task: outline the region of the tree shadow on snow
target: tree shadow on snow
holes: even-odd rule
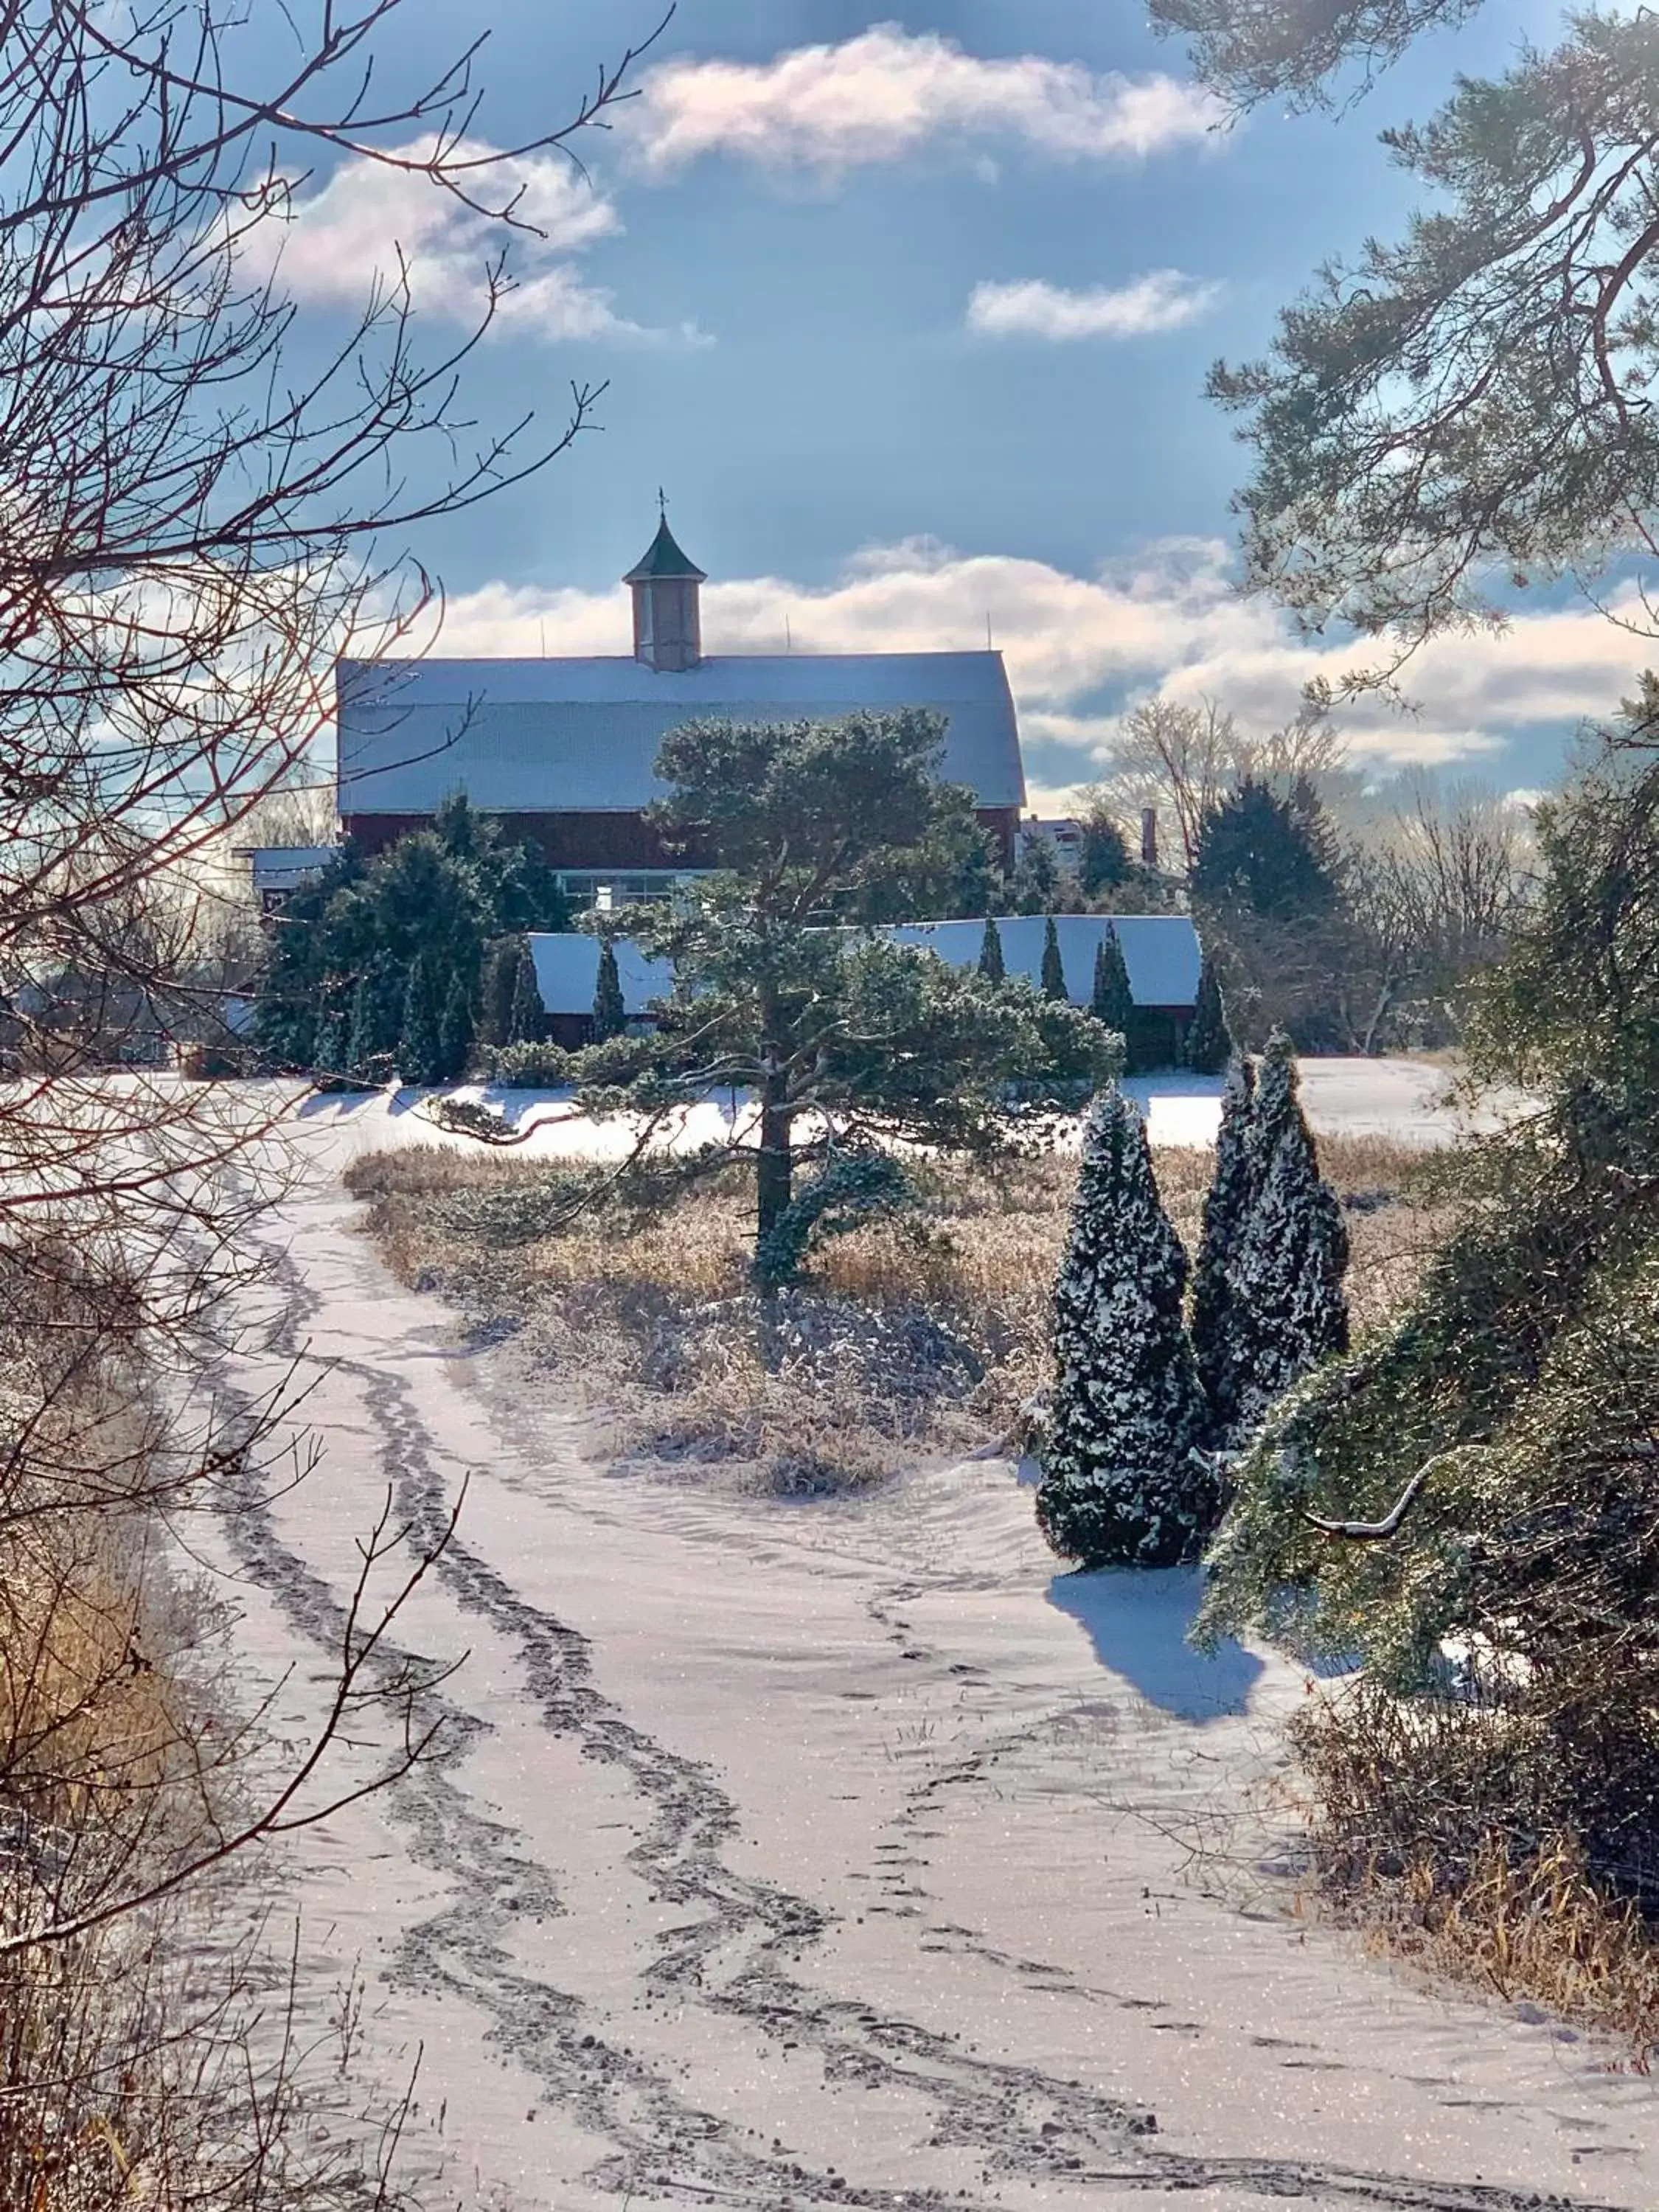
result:
[[[1198,1651],[1187,1641],[1202,1596],[1202,1576],[1195,1567],[1163,1570],[1103,1570],[1056,1574],[1048,1589],[1048,1602],[1076,1620],[1087,1633],[1100,1664],[1128,1683],[1148,1702],[1179,1718],[1201,1723],[1246,1712],[1249,1692],[1263,1669],[1263,1662],[1229,1638],[1210,1653]]]

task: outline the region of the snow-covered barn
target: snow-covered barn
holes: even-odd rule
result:
[[[647,556],[626,579],[634,594],[635,653],[623,656],[341,662],[337,672],[338,810],[345,832],[369,854],[427,824],[447,794],[464,788],[477,808],[502,819],[508,836],[538,845],[579,900],[615,906],[661,892],[667,880],[716,856],[669,853],[644,814],[661,792],[652,769],[663,738],[693,718],[785,722],[908,707],[933,708],[947,720],[944,776],[973,790],[981,821],[999,838],[1009,861],[1025,792],[1015,708],[1000,652],[703,654],[699,592],[705,576],[682,553],[664,520]]]

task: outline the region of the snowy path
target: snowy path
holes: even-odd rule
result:
[[[1206,1662],[1181,1644],[1191,1589],[1181,1577],[1054,1579],[1023,1492],[999,1466],[952,1469],[864,1501],[787,1506],[593,1472],[558,1410],[514,1402],[496,1373],[453,1352],[441,1310],[390,1281],[331,1185],[284,1207],[270,1355],[219,1379],[253,1391],[298,1355],[326,1458],[307,1483],[224,1516],[213,1544],[241,1573],[249,1680],[279,1677],[297,1730],[325,1680],[355,1553],[388,1484],[404,1517],[430,1530],[470,1477],[461,1533],[403,1625],[404,1647],[466,1662],[442,1688],[448,1748],[396,1790],[283,1846],[284,1868],[307,1913],[306,1966],[318,2008],[354,1957],[368,1974],[368,2057],[391,2078],[422,2049],[416,2164],[448,2163],[426,2203],[553,2212],[593,2207],[1065,2206],[1255,2212],[1279,2204],[1506,2212],[1553,2200],[1636,2209],[1659,2202],[1659,2106],[1651,2085],[1545,2024],[1429,1996],[1274,1910],[1225,1905],[1188,1878],[1192,1837],[1224,1847],[1243,1790],[1269,1763],[1268,1723],[1304,1687],[1280,1663],[1236,1650]]]

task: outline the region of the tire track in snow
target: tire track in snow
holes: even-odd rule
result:
[[[460,1609],[486,1623],[516,1656],[541,1727],[623,1772],[647,1818],[626,1859],[650,1892],[699,1916],[658,1937],[658,1957],[640,1978],[647,1996],[672,1996],[738,2020],[763,2041],[787,2040],[818,2054],[827,2082],[856,2081],[904,2094],[933,2112],[933,2143],[976,2152],[987,2182],[1018,2178],[1176,2197],[1204,2189],[1391,2212],[1630,2212],[1630,2209],[1485,2185],[1425,2181],[1295,2160],[1192,2156],[1158,2147],[1156,2117],[1040,2069],[990,2060],[878,2006],[831,1996],[797,1979],[788,1969],[832,1924],[821,1909],[775,1885],[736,1873],[722,1855],[741,1832],[732,1803],[704,1766],[670,1751],[630,1723],[598,1686],[588,1639],[520,1596],[505,1576],[457,1535],[434,1571]],[[995,2201],[953,2190],[870,2188],[795,2159],[687,2100],[645,2062],[606,2038],[584,2001],[523,1970],[508,1944],[513,1929],[566,1911],[554,1880],[509,1824],[481,1811],[456,1773],[491,1723],[434,1692],[422,1716],[446,1723],[441,1746],[381,1802],[412,1860],[453,1884],[454,1901],[409,1931],[389,1966],[392,1982],[461,1999],[489,2022],[487,2039],[544,2085],[549,2098],[616,2149],[588,2179],[622,2195],[736,2207],[851,2205],[883,2212],[945,2205],[990,2209]],[[323,1364],[357,1382],[400,1516],[429,1540],[447,1522],[445,1455],[424,1426],[408,1383],[384,1366],[341,1358]],[[277,1603],[294,1630],[325,1652],[338,1650],[346,1617],[340,1595],[281,1540],[269,1500],[250,1476],[225,1516],[242,1568]],[[273,1266],[285,1302],[271,1347],[313,1365],[301,1337],[327,1310],[289,1253]],[[222,1396],[234,1398],[234,1382],[220,1364],[214,1378]]]

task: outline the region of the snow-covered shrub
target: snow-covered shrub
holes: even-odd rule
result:
[[[1250,1201],[1230,1272],[1232,1310],[1239,1328],[1234,1437],[1249,1433],[1275,1401],[1319,1364],[1349,1346],[1349,1316],[1343,1284],[1349,1253],[1348,1233],[1339,1200],[1320,1175],[1315,1143],[1299,1103],[1296,1061],[1290,1040],[1281,1030],[1270,1038],[1257,1079],[1250,1135]]]
[[[1233,1275],[1257,1194],[1255,1147],[1254,1142],[1255,1076],[1249,1060],[1237,1055],[1227,1068],[1212,1183],[1204,1205],[1201,1237],[1194,1270],[1191,1331],[1195,1362],[1209,1411],[1209,1440],[1216,1449],[1228,1449],[1235,1441],[1239,1419],[1249,1316],[1242,1311]]]
[[[1204,1409],[1182,1312],[1188,1263],[1156,1190],[1146,1131],[1137,1113],[1113,1085],[1100,1095],[1087,1116],[1069,1237],[1054,1296],[1054,1345],[1056,1379],[1036,1504],[1041,1527],[1055,1552],[1090,1567],[1113,1564],[1163,1567],[1195,1556],[1212,1528],[1218,1499],[1213,1465],[1202,1451]]]

